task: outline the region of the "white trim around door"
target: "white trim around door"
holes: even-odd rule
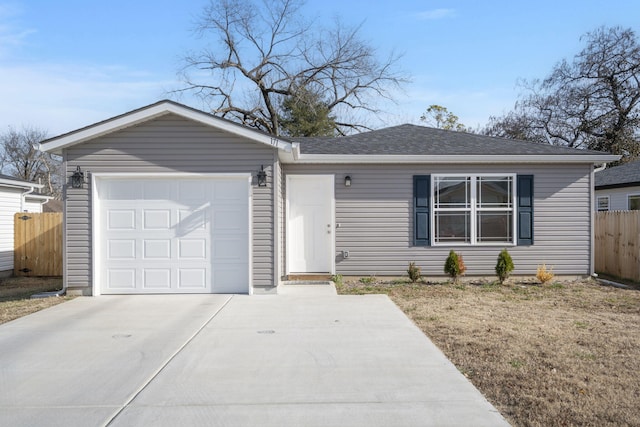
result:
[[[334,175],[286,175],[286,274],[318,273],[323,274],[335,274],[335,214]]]

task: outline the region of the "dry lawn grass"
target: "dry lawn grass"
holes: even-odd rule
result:
[[[58,278],[42,278],[20,277],[14,277],[12,278],[0,279],[0,324],[5,323],[18,318],[71,299],[67,297],[56,297],[37,299],[30,299],[31,295],[42,292],[58,290],[62,288],[62,279]]]
[[[406,279],[390,282],[349,280],[339,287],[340,294],[386,293],[431,339],[514,426],[640,426],[640,291],[603,286],[593,281],[553,282],[544,286],[530,283],[508,281],[504,286],[496,283],[426,284],[411,285]]]

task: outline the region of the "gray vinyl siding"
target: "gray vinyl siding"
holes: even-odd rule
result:
[[[274,249],[273,222],[274,204],[272,186],[274,155],[274,148],[258,143],[170,114],[72,147],[65,150],[67,176],[70,177],[77,167],[92,173],[148,173],[169,172],[200,173],[251,173],[253,177],[252,188],[252,274],[254,287],[270,287],[274,285]],[[66,284],[68,288],[80,290],[84,293],[90,293],[92,276],[91,265],[91,187],[89,183],[82,189],[66,188]],[[263,164],[268,177],[268,187],[257,187],[255,175]]]
[[[640,186],[629,186],[631,187],[616,188],[597,190],[595,192],[596,201],[598,197],[609,196],[609,210],[613,211],[616,210],[628,210],[628,195],[640,195]],[[597,203],[594,207],[597,211]]]
[[[293,165],[282,165],[286,174],[335,174],[336,222],[340,227],[336,229],[336,272],[345,275],[405,275],[409,261],[415,261],[422,269],[424,275],[442,275],[445,260],[451,248],[463,254],[469,276],[493,276],[497,257],[503,246],[441,246],[421,247],[413,246],[413,176],[443,173],[509,173],[534,175],[534,246],[507,246],[515,265],[514,275],[535,275],[538,263],[553,266],[556,274],[585,275],[590,273],[591,221],[590,165],[459,165]],[[344,175],[352,176],[352,185],[348,189],[344,185]],[[344,260],[340,254],[344,250],[349,250],[350,257]]]

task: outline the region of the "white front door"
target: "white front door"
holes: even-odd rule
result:
[[[287,175],[287,273],[334,273],[334,267],[334,179],[333,175]]]
[[[104,177],[96,180],[99,222],[98,250],[99,264],[98,278],[101,294],[176,293],[247,293],[249,289],[249,183],[247,178],[218,178]]]

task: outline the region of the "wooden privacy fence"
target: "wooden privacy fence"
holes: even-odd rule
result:
[[[62,228],[63,213],[17,213],[14,217],[14,275],[19,276],[62,276]]]
[[[615,277],[640,281],[640,211],[611,211],[596,213],[594,244],[595,266],[596,272],[611,275]]]

